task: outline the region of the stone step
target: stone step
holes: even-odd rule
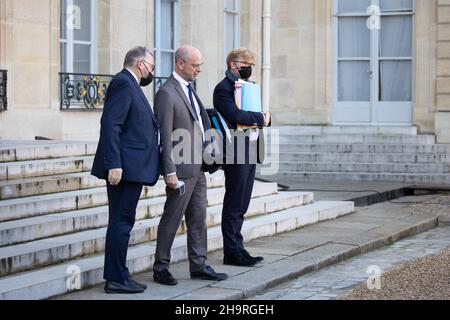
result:
[[[49,215],[0,223],[0,247],[15,244],[84,231],[107,226],[108,222],[108,206],[101,206],[103,207],[92,208]],[[163,212],[166,197],[159,197],[140,201],[137,209],[136,220],[141,220],[154,218],[160,216]],[[256,182],[253,192],[253,197],[259,197],[278,193],[278,187],[276,183],[264,183]],[[208,189],[208,206],[214,206],[222,203],[225,192],[224,188]]]
[[[431,174],[446,173],[450,173],[450,164],[412,164],[396,163],[392,164],[382,163],[354,163],[322,162],[313,162],[309,163],[305,162],[281,162],[279,165],[279,171],[300,172],[336,172],[359,173],[402,173],[417,174],[426,173]]]
[[[269,177],[272,179],[275,177],[282,178],[294,178],[309,181],[372,181],[389,182],[416,185],[450,185],[450,174],[416,174],[394,173],[362,173],[340,172],[310,172],[278,171],[271,171],[266,169],[262,171],[258,171],[262,178]]]
[[[339,135],[327,135],[323,136],[307,135],[284,135],[280,136],[280,142],[287,144],[291,143],[314,144],[324,143],[331,144],[329,143],[348,144],[415,144],[432,145],[436,143],[436,137],[432,135],[405,136],[401,135],[360,135],[343,134]]]
[[[73,271],[79,271],[80,289],[103,283],[103,277],[104,255],[98,255],[90,257],[78,259],[59,265],[4,277],[0,279],[0,300],[31,300],[44,299],[71,292],[73,288],[66,286],[71,283]],[[249,219],[245,222],[242,231],[246,242],[258,238],[270,236],[289,231],[308,225],[350,214],[354,211],[354,204],[350,202],[316,202],[316,203]],[[127,263],[129,270],[133,274],[149,270],[153,265],[156,246],[155,241],[132,247],[128,251]],[[172,252],[172,261],[177,262],[187,259],[186,235],[178,235],[174,242]],[[221,230],[219,226],[208,229],[208,252],[219,250],[223,247]]]
[[[58,193],[6,200],[0,201],[0,222],[8,221],[39,216],[56,213],[85,209],[107,205],[108,204],[106,187],[89,189]],[[142,200],[157,197],[161,197],[165,195],[166,186],[164,181],[160,180],[155,187],[144,187],[141,197]],[[223,187],[225,183],[223,172],[219,172],[212,175],[206,174],[208,188],[214,188]]]
[[[48,239],[8,247],[0,248],[0,277],[6,275],[25,271],[46,266],[81,257],[103,252],[105,245],[106,228],[99,229]],[[266,214],[270,214],[279,211],[313,203],[313,193],[286,192],[269,196],[254,198],[251,203],[246,215],[247,218]],[[130,245],[135,245],[156,240],[157,231],[160,220],[160,217],[144,220],[138,222],[132,232],[130,241]],[[208,227],[220,226],[222,213],[222,205],[217,205],[208,208],[207,223]],[[184,219],[178,233],[179,234],[185,233],[187,229]]]
[[[94,158],[93,156],[86,156],[84,157],[70,157],[51,159],[28,161],[1,163],[0,166],[0,180],[14,180],[31,178],[57,175],[73,173],[77,173],[91,171]]]
[[[35,141],[0,141],[0,163],[4,162],[27,161],[49,159],[64,157],[73,157],[94,155],[98,144],[97,142],[82,142],[76,141],[72,142],[68,141],[41,141],[43,142]]]
[[[414,136],[418,134],[418,128],[409,126],[407,127],[396,127],[384,126],[380,127],[364,126],[275,126],[271,129],[279,130],[280,134],[316,135],[352,134],[377,135],[407,135]]]
[[[365,153],[400,154],[443,154],[445,155],[450,153],[450,144],[441,145],[399,144],[394,145],[384,144],[343,144],[339,143],[335,144],[305,144],[297,142],[295,143],[287,143],[283,142],[280,144],[272,144],[268,140],[267,148],[268,152],[272,150],[283,153],[295,152],[302,153]]]
[[[341,163],[345,162],[356,163],[384,163],[388,164],[397,163],[420,164],[442,164],[446,163],[450,164],[450,156],[447,154],[413,154],[391,153],[386,153],[382,154],[378,153],[301,153],[293,152],[287,153],[288,152],[279,154],[280,163],[299,162],[334,162]]]
[[[0,200],[13,199],[34,196],[73,191],[93,188],[104,187],[106,182],[95,177],[91,176],[90,172],[83,172],[81,173],[77,173],[44,177],[33,178],[4,181],[0,181]]]

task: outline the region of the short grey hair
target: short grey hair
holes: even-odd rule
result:
[[[187,46],[183,46],[178,49],[177,50],[175,54],[175,62],[178,62],[176,61],[181,60],[185,62],[189,61],[190,56],[190,52],[188,47]]]
[[[153,54],[145,47],[140,46],[132,49],[126,54],[124,62],[124,68],[130,67],[135,67],[138,61],[146,58],[147,54],[147,53],[153,56]]]

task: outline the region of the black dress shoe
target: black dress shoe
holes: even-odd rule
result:
[[[223,261],[225,265],[235,266],[242,267],[250,267],[254,266],[257,262],[257,261],[246,256],[242,253],[239,253],[235,254],[225,254],[224,257],[224,261]]]
[[[253,260],[257,263],[263,262],[264,258],[260,256],[255,257],[251,256],[249,252],[247,250],[243,250],[242,254],[249,259]]]
[[[168,270],[163,270],[162,272],[158,272],[154,271],[153,275],[154,281],[160,284],[164,285],[168,285],[173,286],[178,284],[178,282],[172,275]]]
[[[147,285],[137,282],[137,281],[130,277],[128,280],[130,283],[137,287],[140,287],[144,289],[145,290],[147,289]]]
[[[104,290],[107,294],[137,294],[142,293],[146,290],[141,287],[138,287],[134,285],[134,284],[127,280],[123,284],[115,282],[109,281],[107,281],[105,285]]]
[[[211,266],[207,266],[202,270],[198,272],[191,273],[191,279],[205,280],[216,281],[223,281],[227,279],[229,275],[222,273],[216,273],[212,267]]]

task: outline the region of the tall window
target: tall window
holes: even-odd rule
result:
[[[172,73],[174,66],[175,51],[179,44],[179,0],[156,0],[155,3],[155,50],[154,48],[156,67],[156,75],[159,77],[169,77]]]
[[[95,73],[96,65],[95,61],[96,55],[95,37],[96,27],[96,0],[60,0],[60,18],[61,16],[60,37],[61,67],[61,72],[76,73]]]
[[[225,0],[225,29],[224,27],[225,33],[225,56],[232,50],[240,46],[240,0]]]
[[[336,0],[334,8],[335,70],[336,111],[335,116],[336,122],[345,124],[349,123],[394,124],[411,124],[413,117],[412,101],[413,95],[413,52],[414,45],[413,32],[415,9],[415,0]]]

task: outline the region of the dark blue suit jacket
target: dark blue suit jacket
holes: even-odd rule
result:
[[[238,125],[257,126],[263,129],[264,125],[264,114],[257,112],[251,112],[239,110],[235,101],[235,94],[234,83],[230,78],[226,77],[215,87],[213,100],[214,108],[220,113],[227,123],[230,129],[237,130]],[[234,151],[227,148],[227,144],[225,144],[224,151],[223,150],[226,163],[227,165],[231,159],[233,159],[234,163],[238,163],[238,153],[244,151],[237,149],[238,144],[234,143]],[[264,162],[265,150],[265,142],[263,133],[261,129],[257,146],[257,163],[261,164]],[[249,149],[249,141],[246,139],[246,148]],[[234,153],[233,158],[229,154],[230,150]],[[248,162],[248,154],[246,158]]]
[[[213,101],[214,107],[224,118],[227,122],[230,128],[236,130],[238,125],[256,126],[263,127],[264,125],[264,114],[256,112],[250,112],[239,110],[236,104],[235,100],[234,91],[235,93],[234,84],[227,76],[225,79],[216,86],[214,93]]]
[[[160,175],[160,148],[158,139],[159,133],[159,126],[148,101],[137,81],[129,71],[124,69],[113,78],[106,93],[104,109],[101,121],[101,130],[99,143],[92,170],[92,176],[107,180],[110,169],[123,169],[122,180],[152,186],[156,184]]]

